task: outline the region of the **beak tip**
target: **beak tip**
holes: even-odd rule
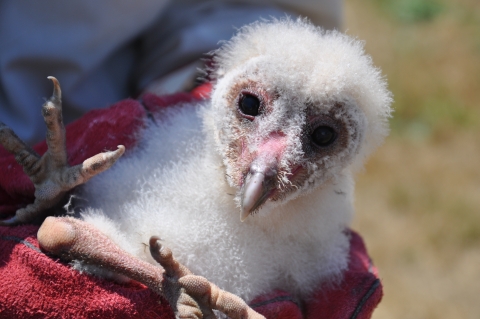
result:
[[[247,210],[245,210],[242,206],[242,209],[240,215],[240,220],[242,223],[247,219],[250,214],[251,213]]]

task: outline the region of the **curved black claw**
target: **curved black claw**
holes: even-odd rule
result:
[[[13,226],[19,224],[19,222],[16,216],[14,216],[12,217],[4,220],[0,220],[0,226]]]

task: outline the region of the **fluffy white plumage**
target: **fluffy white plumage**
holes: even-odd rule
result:
[[[284,19],[279,21],[260,22],[242,28],[236,36],[216,51],[214,72],[216,80],[211,100],[198,105],[190,104],[168,109],[157,116],[158,125],[150,124],[142,133],[138,148],[123,158],[109,171],[93,179],[81,189],[79,196],[85,199],[82,218],[100,229],[123,248],[142,259],[153,261],[144,245],[152,235],[159,235],[180,261],[195,273],[204,276],[222,288],[249,300],[259,294],[278,287],[304,298],[322,283],[335,281],[346,267],[349,241],[344,231],[348,226],[353,213],[353,172],[361,166],[366,156],[381,142],[388,132],[387,120],[390,115],[391,96],[381,75],[364,52],[362,43],[338,32],[326,32],[304,21]],[[253,162],[273,162],[277,176],[274,180],[274,190],[263,205],[242,223],[239,217],[247,176]],[[336,130],[337,137],[333,144],[324,148],[312,145],[311,135],[316,126],[328,124]],[[253,119],[239,112],[238,105],[244,95],[255,95],[261,100],[261,113]]]

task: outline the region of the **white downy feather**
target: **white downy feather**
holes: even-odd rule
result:
[[[179,260],[197,274],[204,276],[222,288],[247,300],[276,288],[287,290],[300,297],[306,297],[321,284],[332,283],[339,279],[348,262],[349,237],[345,232],[353,213],[353,172],[362,165],[364,159],[387,135],[387,120],[390,114],[391,97],[384,80],[364,52],[362,43],[338,32],[326,32],[302,20],[284,20],[261,22],[242,28],[238,35],[216,52],[215,84],[212,99],[199,104],[188,104],[170,108],[157,115],[157,125],[151,124],[144,130],[138,147],[119,161],[112,169],[94,178],[81,189],[79,196],[87,200],[87,208],[83,209],[82,218],[96,226],[126,250],[142,259],[153,262],[145,245],[152,234],[159,236]],[[235,120],[235,111],[229,108],[228,93],[235,84],[245,79],[252,80],[274,91],[277,97],[271,117],[260,123],[256,130],[260,134],[284,128],[289,140],[284,166],[290,161],[299,161],[307,166],[311,176],[305,183],[279,201],[267,201],[256,214],[241,222],[239,217],[238,186],[225,175],[234,170],[225,158],[228,139],[234,136],[229,123]],[[306,120],[305,112],[309,105],[315,105],[315,112],[322,114],[329,112],[356,127],[351,129],[346,125],[349,143],[347,148],[317,162],[302,162],[303,153],[299,135]],[[335,110],[336,101],[344,105],[341,109]]]

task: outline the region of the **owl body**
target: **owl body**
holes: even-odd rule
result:
[[[167,247],[171,248],[177,259],[196,273],[200,274],[221,287],[248,300],[262,293],[278,288],[305,297],[322,282],[337,280],[347,265],[348,236],[344,231],[352,215],[351,198],[346,200],[347,195],[353,187],[352,179],[346,177],[313,192],[310,202],[301,197],[284,205],[266,205],[263,211],[241,222],[239,216],[239,208],[234,199],[236,190],[228,184],[220,156],[206,152],[214,141],[206,134],[205,119],[207,105],[184,105],[159,115],[165,120],[158,119],[158,125],[151,124],[143,133],[138,147],[132,154],[128,154],[109,171],[89,182],[78,195],[81,203],[88,203],[88,207],[82,210],[82,218],[104,232],[121,247],[137,257],[154,263],[145,245],[153,234],[159,236]],[[340,191],[337,204],[324,205],[323,197]],[[295,213],[301,208],[302,214]]]
[[[212,97],[202,102],[176,106],[158,113],[156,123],[148,123],[141,133],[137,148],[120,160],[111,170],[94,178],[79,191],[78,197],[82,199],[81,218],[99,228],[121,247],[139,258],[153,262],[145,245],[152,234],[160,237],[181,263],[224,289],[240,296],[248,301],[260,294],[278,288],[304,298],[321,285],[338,281],[348,264],[349,239],[347,231],[353,212],[353,174],[362,164],[365,157],[380,143],[387,132],[387,119],[390,114],[391,97],[379,72],[364,53],[362,43],[337,32],[325,32],[304,21],[283,20],[257,23],[241,29],[238,35],[216,52],[212,73],[215,79]]]

